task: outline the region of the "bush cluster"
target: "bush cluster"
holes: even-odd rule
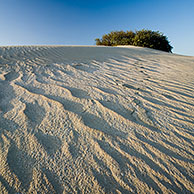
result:
[[[125,31],[113,31],[107,34],[103,35],[101,39],[97,38],[96,40],[95,38],[96,44],[97,45],[113,46],[122,45],[131,45],[144,47],[151,48],[168,52],[172,52],[172,48],[173,48],[170,44],[168,40],[168,38],[158,31],[144,30],[145,29],[138,31],[135,32],[131,31],[123,32]]]

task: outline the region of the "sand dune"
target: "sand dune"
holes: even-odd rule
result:
[[[0,193],[64,193],[106,193],[110,194],[133,193],[194,193],[194,57],[181,56],[144,48],[132,47],[58,46],[19,46],[17,47],[0,47]]]

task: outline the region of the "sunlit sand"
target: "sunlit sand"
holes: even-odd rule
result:
[[[194,57],[189,57],[177,55],[150,49],[134,47],[58,46],[19,46],[17,47],[0,47],[0,193],[96,193],[118,194],[127,193],[194,193]]]

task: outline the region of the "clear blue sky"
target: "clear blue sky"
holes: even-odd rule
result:
[[[0,0],[0,45],[95,45],[95,38],[99,38],[104,34],[116,30],[133,30],[148,29],[163,32],[169,39],[174,48],[173,51],[175,53],[194,56],[194,0],[111,0]]]

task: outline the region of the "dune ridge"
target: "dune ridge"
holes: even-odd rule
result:
[[[144,48],[132,47],[60,46],[17,46],[13,47],[0,47],[0,189],[1,193],[115,193],[194,193],[194,75],[194,57],[187,57]]]

